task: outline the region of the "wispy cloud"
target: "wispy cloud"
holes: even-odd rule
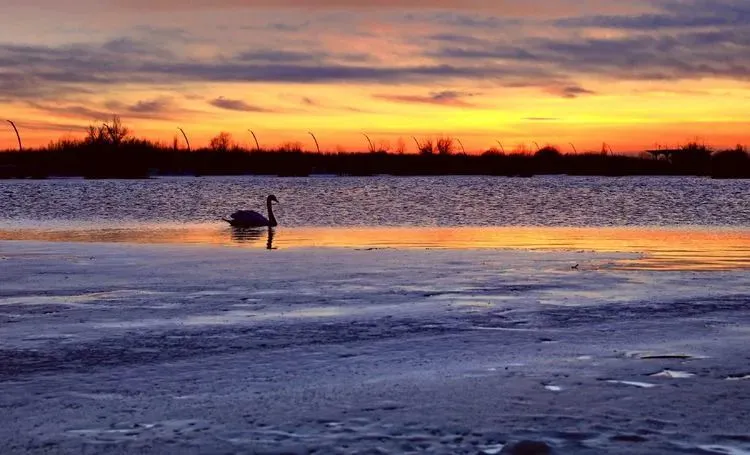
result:
[[[556,87],[551,87],[547,89],[548,92],[565,98],[571,99],[576,98],[580,96],[587,95],[594,95],[596,92],[584,88],[576,85],[568,85],[570,86]]]
[[[374,97],[394,102],[405,103],[419,103],[458,107],[468,107],[474,105],[465,100],[477,95],[477,93],[465,92],[450,90],[432,92],[425,96],[421,95],[400,95],[384,94],[376,95]]]
[[[253,105],[252,105],[242,100],[223,98],[225,97],[219,97],[209,102],[210,105],[222,109],[234,111],[247,112],[273,112],[272,110]]]

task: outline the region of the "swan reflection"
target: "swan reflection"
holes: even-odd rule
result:
[[[259,228],[231,227],[231,238],[233,242],[242,244],[251,243],[259,243],[265,236],[266,240],[266,248],[270,250],[277,248],[273,246],[273,242],[275,231],[273,228],[269,227],[265,229]]]

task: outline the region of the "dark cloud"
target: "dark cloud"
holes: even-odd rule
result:
[[[319,53],[281,50],[253,50],[240,53],[235,56],[234,60],[248,62],[252,61],[275,62],[291,63],[292,62],[307,62],[319,60],[327,57],[328,55],[324,53]]]
[[[129,112],[144,113],[155,113],[168,111],[172,107],[172,103],[171,99],[167,98],[162,98],[151,100],[139,101],[134,105],[129,108]]]
[[[95,103],[85,105],[79,102],[41,102],[29,101],[25,103],[30,107],[49,114],[53,114],[61,117],[85,120],[89,122],[96,122],[111,119],[113,115],[121,115],[126,118],[156,120],[174,119],[183,114],[193,113],[180,109],[169,96],[155,99],[139,101],[133,104],[128,104],[113,100],[101,104]]]
[[[582,87],[573,85],[574,86],[554,87],[548,88],[547,92],[558,95],[562,97],[571,99],[576,98],[583,95],[591,95],[595,94],[595,92]]]
[[[634,30],[644,30],[649,31],[676,28],[698,28],[736,26],[745,27],[750,25],[750,3],[745,0],[664,0],[652,2],[662,11],[656,13],[629,15],[599,15],[567,18],[554,21],[555,25],[562,27],[595,27]]]
[[[38,110],[48,113],[54,114],[62,117],[69,118],[84,119],[88,121],[100,121],[109,119],[113,116],[113,112],[109,111],[99,110],[88,106],[73,104],[47,104],[30,102],[28,105]]]
[[[87,126],[79,124],[52,122],[34,121],[17,121],[17,126],[21,132],[26,130],[39,131],[46,131],[69,132],[69,133],[87,131]]]
[[[468,35],[464,35],[457,33],[439,33],[428,36],[428,40],[446,42],[461,44],[482,44],[483,40],[479,38],[472,36]]]
[[[271,110],[249,104],[241,100],[229,99],[222,97],[220,97],[209,102],[212,106],[223,109],[228,110],[244,112],[271,112]]]
[[[235,82],[321,83],[330,82],[358,82],[391,83],[432,80],[439,78],[477,77],[486,74],[482,68],[459,67],[448,65],[392,66],[375,66],[332,64],[304,65],[296,64],[229,63],[158,63],[144,64],[139,68],[142,73],[157,76],[171,75],[174,79],[186,81]]]
[[[101,47],[101,50],[112,55],[141,56],[163,58],[165,59],[174,58],[174,54],[164,49],[152,45],[149,41],[137,40],[127,37],[121,37],[104,43]]]
[[[519,25],[523,23],[522,19],[489,15],[467,14],[459,10],[454,11],[408,13],[402,16],[402,21],[407,22],[425,23],[453,28],[485,29],[490,30]]]
[[[526,65],[545,69],[547,74],[559,78],[582,75],[637,80],[680,80],[713,77],[740,80],[750,80],[750,28],[711,31],[690,31],[677,34],[624,36],[615,38],[545,38],[529,39],[520,45],[494,44],[487,42],[475,46],[447,47],[428,53],[433,57],[451,61],[458,66],[462,61],[471,64],[494,62],[499,65],[517,68]]]
[[[113,112],[121,114],[126,114],[132,117],[143,118],[150,118],[157,119],[172,118],[179,110],[172,97],[161,97],[155,99],[145,100],[141,100],[129,105],[116,100],[105,103],[105,107]]]
[[[326,100],[322,101],[318,99],[307,96],[299,96],[295,94],[282,94],[279,98],[285,101],[288,101],[305,106],[301,109],[285,109],[284,112],[311,112],[323,110],[354,112],[366,112],[371,113],[373,112],[361,108],[331,103]]]
[[[562,20],[525,19],[466,13],[459,10],[430,10],[411,14],[393,13],[408,30],[409,20],[435,24],[438,30],[416,35],[423,48],[410,57],[380,61],[375,56],[382,53],[336,53],[315,39],[301,48],[298,42],[266,48],[246,50],[227,56],[192,58],[164,46],[189,42],[190,33],[179,29],[139,27],[132,35],[113,38],[98,44],[86,43],[52,46],[0,43],[0,100],[32,100],[63,99],[73,94],[108,90],[119,84],[172,87],[185,83],[259,82],[304,84],[337,83],[464,85],[471,82],[516,87],[535,87],[569,98],[593,93],[579,86],[578,79],[676,80],[710,78],[750,80],[750,3],[744,0],[652,0],[653,11],[648,14],[575,16]],[[468,102],[465,95],[447,92],[401,97],[401,101],[456,105]],[[572,27],[616,27],[625,31],[610,38],[591,38],[591,34],[571,32]],[[141,105],[123,107],[133,114],[146,114],[166,107],[147,100]],[[251,111],[263,108],[242,104],[241,100],[219,99],[218,108]],[[527,24],[548,27],[535,37],[523,35],[516,26]],[[293,28],[308,27],[308,21]],[[278,31],[282,36],[286,30],[282,27]]]
[[[445,91],[431,92],[427,96],[413,95],[377,95],[374,97],[390,101],[405,103],[418,103],[462,107],[474,106],[464,99],[478,95],[475,93],[464,92],[449,90]]]

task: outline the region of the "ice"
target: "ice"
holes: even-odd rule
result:
[[[746,450],[747,386],[747,336],[750,325],[750,273],[746,270],[701,271],[641,270],[616,266],[630,255],[581,252],[533,252],[510,250],[357,250],[332,248],[267,251],[221,247],[1,242],[0,251],[0,351],[0,406],[5,420],[0,430],[0,453],[279,453],[365,453],[369,449],[392,453],[500,453],[508,442],[523,440],[548,441],[560,453],[681,453],[707,447]],[[657,374],[652,383],[638,379]]]
[[[732,381],[739,381],[750,380],[750,375],[746,375],[742,376],[731,376],[726,378],[727,380]]]
[[[634,381],[609,380],[607,382],[609,383],[626,385],[641,388],[651,388],[658,387],[656,386],[658,385],[649,383]]]
[[[668,370],[664,370],[664,371],[651,375],[651,377],[659,377],[673,379],[685,379],[695,377],[696,375],[692,373],[680,371]]]
[[[716,445],[700,445],[699,448],[709,453],[715,454],[728,455],[750,455],[750,449],[744,450],[739,448],[733,447],[724,446]]]

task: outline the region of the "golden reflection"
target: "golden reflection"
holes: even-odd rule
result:
[[[714,228],[560,228],[538,227],[399,227],[388,228],[370,227],[247,229],[232,228],[210,224],[206,225],[176,226],[164,225],[114,229],[36,230],[0,230],[0,240],[18,240],[92,242],[164,243],[201,244],[276,249],[328,247],[366,249],[375,248],[422,249],[428,248],[449,249],[518,249],[551,251],[556,250],[634,253],[643,254],[639,259],[621,261],[618,267],[657,270],[721,270],[750,267],[750,229]]]
[[[273,246],[274,232],[274,228],[269,227],[265,228],[253,228],[231,227],[231,238],[233,242],[240,244],[258,244],[260,240],[265,239],[266,241],[266,248],[270,250],[277,249]],[[186,242],[177,242],[181,244]],[[214,242],[206,242],[210,244]]]

